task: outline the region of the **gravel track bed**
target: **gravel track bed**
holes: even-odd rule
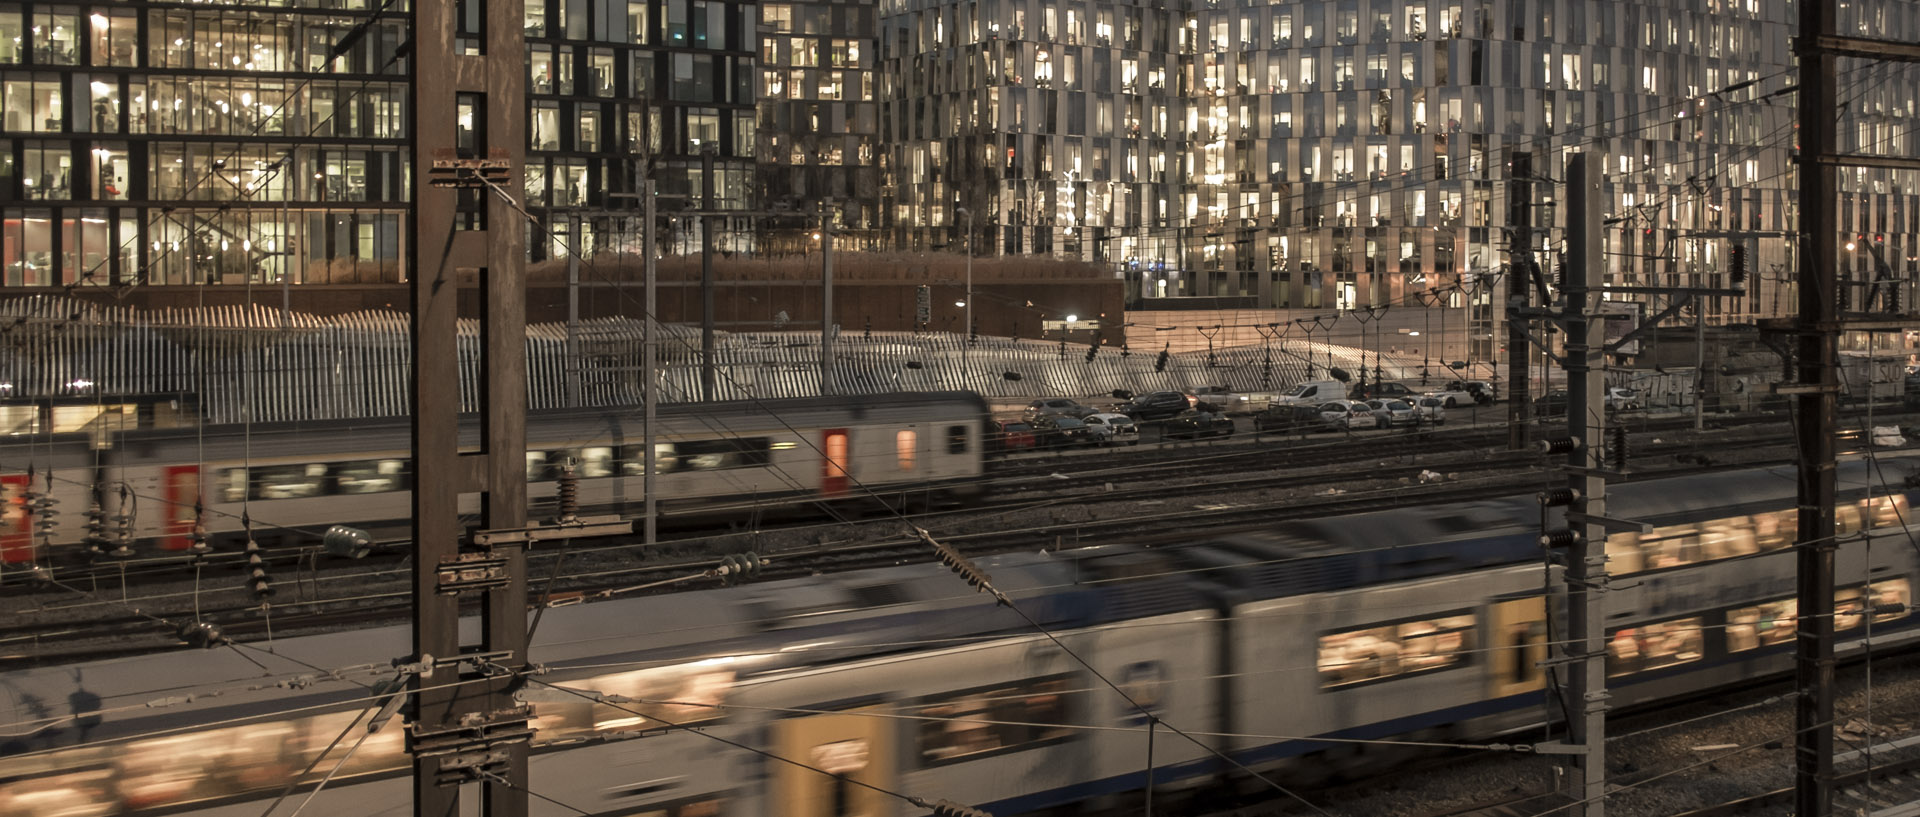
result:
[[[1616,785],[1605,806],[1612,817],[1666,817],[1793,785],[1793,694],[1791,678],[1736,691],[1717,693],[1674,706],[1610,718],[1607,766]],[[1549,757],[1480,753],[1433,760],[1383,778],[1302,794],[1334,817],[1423,817],[1479,813],[1478,808],[1496,799],[1553,792],[1556,761]],[[1870,689],[1864,662],[1845,665],[1839,673],[1836,703],[1836,752],[1920,734],[1920,654],[1911,653],[1874,660]],[[1241,817],[1312,813],[1296,802],[1274,802],[1235,811]],[[1520,804],[1511,813],[1535,817],[1568,813],[1557,802],[1546,800]],[[1874,755],[1877,762],[1902,760],[1920,753],[1912,748]],[[1836,766],[1842,772],[1864,767],[1864,760]],[[1513,740],[1539,740],[1537,731]],[[1729,745],[1745,749],[1701,749]]]

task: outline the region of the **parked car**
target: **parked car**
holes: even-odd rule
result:
[[[1320,431],[1329,428],[1318,407],[1305,405],[1277,405],[1269,407],[1253,415],[1253,423],[1256,433],[1271,432],[1286,433]]]
[[[1403,383],[1393,382],[1378,382],[1374,383],[1364,383],[1354,386],[1350,395],[1351,399],[1363,400],[1374,399],[1406,399],[1419,396],[1419,392]]]
[[[1533,400],[1533,414],[1544,417],[1564,415],[1568,409],[1569,393],[1564,389],[1555,389]]]
[[[1235,393],[1229,387],[1215,385],[1197,387],[1193,393],[1197,407],[1199,403],[1210,404],[1223,414],[1242,414],[1251,412],[1250,399],[1246,396]]]
[[[1149,421],[1170,418],[1193,408],[1194,401],[1185,393],[1174,391],[1162,391],[1139,396],[1120,408],[1118,413],[1123,413],[1138,421]]]
[[[1076,418],[1081,418],[1096,413],[1097,409],[1080,404],[1075,400],[1064,398],[1053,398],[1049,399],[1037,399],[1030,402],[1023,413],[1023,418],[1029,422],[1039,417],[1050,415],[1058,415]]]
[[[1425,396],[1414,401],[1414,406],[1420,413],[1422,422],[1431,425],[1441,425],[1445,423],[1447,405],[1441,398],[1433,396]]]
[[[1608,387],[1605,400],[1606,407],[1611,410],[1630,410],[1642,408],[1641,394],[1638,390],[1625,387]]]
[[[1387,427],[1400,427],[1416,425],[1420,422],[1420,412],[1409,402],[1396,399],[1371,399],[1363,402],[1372,409],[1379,425]]]
[[[1063,448],[1092,444],[1096,442],[1088,426],[1079,419],[1062,415],[1046,415],[1037,418],[1031,423],[1036,437],[1036,446],[1040,448]]]
[[[1234,421],[1225,414],[1194,409],[1182,413],[1168,420],[1163,435],[1169,438],[1195,438],[1203,436],[1231,436],[1234,431]]]
[[[1443,388],[1436,389],[1426,392],[1425,396],[1440,400],[1443,407],[1454,408],[1472,405],[1480,402],[1475,392],[1469,390],[1462,381],[1452,381]]]
[[[1377,418],[1372,409],[1364,403],[1350,400],[1336,400],[1322,404],[1319,408],[1323,420],[1329,428],[1340,430],[1350,430],[1366,428],[1374,428],[1378,426]]]
[[[1022,422],[994,422],[987,438],[987,447],[990,452],[1003,453],[1033,449],[1037,442],[1031,426]]]
[[[1082,418],[1082,422],[1086,424],[1093,442],[1097,444],[1118,445],[1137,445],[1139,441],[1139,428],[1133,419],[1123,414],[1103,412]]]
[[[1320,405],[1331,399],[1342,399],[1346,393],[1346,386],[1338,380],[1311,380],[1297,384],[1281,394],[1274,402],[1280,404],[1309,405]]]

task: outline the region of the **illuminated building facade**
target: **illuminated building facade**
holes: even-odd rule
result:
[[[407,0],[281,0],[274,2],[172,4],[129,2],[94,5],[0,4],[0,286],[91,284],[391,283],[405,278],[410,173]],[[754,4],[711,0],[530,0],[526,6],[530,140],[525,191],[528,209],[546,221],[584,214],[582,247],[590,252],[632,232],[603,211],[633,207],[606,194],[631,190],[636,161],[651,155],[663,194],[683,195],[700,190],[700,149],[718,146],[717,190],[723,206],[746,207],[755,138]],[[556,252],[550,241],[527,242],[536,261]]]
[[[1743,319],[1792,309],[1788,232],[1793,224],[1791,6],[1754,0],[1338,0],[1331,2],[1050,3],[1037,0],[881,0],[881,125],[889,150],[887,220],[897,241],[910,246],[942,242],[953,231],[955,203],[974,212],[999,253],[1052,253],[1113,264],[1128,280],[1130,304],[1148,308],[1202,295],[1221,307],[1325,310],[1418,304],[1429,290],[1450,290],[1439,302],[1489,315],[1488,285],[1507,263],[1507,159],[1517,151],[1533,154],[1537,248],[1559,248],[1557,179],[1571,150],[1603,152],[1610,213],[1607,280],[1616,284],[1724,286],[1730,246],[1749,250],[1749,297],[1709,302],[1709,319]],[[1910,277],[1919,226],[1911,172],[1871,170],[1843,173],[1843,217],[1854,231],[1878,241],[1895,277]],[[1861,65],[1857,82],[1842,82],[1850,119],[1841,149],[1914,155],[1915,88],[1909,77]],[[1920,38],[1920,16],[1903,4],[1842,3],[1842,29],[1894,40]],[[1874,274],[1876,259],[1864,250],[1852,257],[1857,281]]]
[[[799,242],[809,241],[823,205],[832,207],[839,236],[836,247],[870,249],[879,245],[880,162],[878,116],[875,89],[877,7],[872,2],[766,2],[760,6],[760,86],[758,104],[760,120],[758,206],[775,214],[762,221],[762,240],[769,252],[789,251]]]

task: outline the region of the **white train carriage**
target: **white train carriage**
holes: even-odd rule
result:
[[[129,512],[137,548],[144,555],[186,551],[198,526],[218,547],[243,538],[242,516],[253,520],[253,537],[264,545],[312,543],[331,524],[365,528],[381,539],[408,536],[412,478],[409,425],[398,421],[267,424],[259,427],[129,432],[98,451],[79,438],[0,448],[0,490],[8,491],[0,543],[9,562],[25,562],[50,545],[52,558],[79,549],[87,533],[84,513],[97,494],[106,515]],[[655,444],[657,497],[664,515],[743,514],[809,503],[877,499],[899,508],[970,500],[981,494],[987,405],[972,393],[932,393],[674,405],[661,410]],[[529,416],[526,463],[534,514],[551,507],[561,469],[571,463],[580,479],[579,497],[585,512],[639,514],[644,500],[644,435],[638,411],[539,412]],[[32,537],[24,496],[28,469],[37,468],[39,490],[47,490],[46,467],[56,470],[51,486],[62,512],[50,537]],[[478,448],[477,427],[462,427],[462,446]]]

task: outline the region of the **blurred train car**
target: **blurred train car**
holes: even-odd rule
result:
[[[329,525],[342,524],[366,529],[378,539],[407,537],[412,483],[409,424],[402,420],[258,425],[249,431],[238,427],[130,431],[99,444],[87,434],[6,438],[0,442],[0,559],[12,564],[88,556],[90,506],[106,521],[93,545],[125,555],[150,556],[187,551],[199,526],[216,548],[243,540],[242,513],[254,519],[254,538],[263,545],[314,544]],[[729,402],[662,407],[656,436],[656,479],[662,513],[670,515],[759,513],[808,503],[879,499],[896,506],[923,506],[970,500],[980,494],[989,406],[976,394],[954,392]],[[583,513],[641,513],[645,439],[637,410],[536,412],[529,416],[526,459],[530,503],[551,502],[561,467],[571,461],[576,469]],[[462,445],[478,448],[477,423],[465,423]],[[128,534],[113,542],[114,516],[127,515]]]
[[[1059,636],[1059,645],[935,565],[913,565],[549,610],[531,657],[546,668],[521,693],[536,714],[530,784],[533,814],[797,817],[918,814],[922,811],[857,783],[923,798],[960,800],[1004,817],[1070,803],[1137,796],[1148,776],[1147,717],[1106,685],[1109,679],[1157,720],[1152,758],[1156,792],[1251,783],[1209,750],[1294,782],[1367,772],[1405,757],[1394,739],[1475,742],[1536,728],[1561,709],[1545,705],[1547,645],[1562,638],[1564,597],[1537,544],[1538,506],[1527,497],[1332,518],[1212,537],[1002,556],[979,561],[1024,612]],[[404,814],[411,786],[399,721],[370,734],[354,722],[377,698],[366,688],[410,649],[399,627],[278,641],[269,651],[226,648],[12,672],[0,678],[0,813],[15,815],[200,814],[256,817],[289,779],[309,785],[337,771],[314,805],[333,815]],[[1609,497],[1611,512],[1655,525],[1651,534],[1618,534],[1605,544],[1620,582],[1608,597],[1608,681],[1614,707],[1631,707],[1788,672],[1794,631],[1793,471],[1776,469],[1623,485]],[[1915,461],[1843,465],[1835,611],[1841,653],[1901,649],[1920,637],[1910,603],[1920,564],[1906,537]]]

